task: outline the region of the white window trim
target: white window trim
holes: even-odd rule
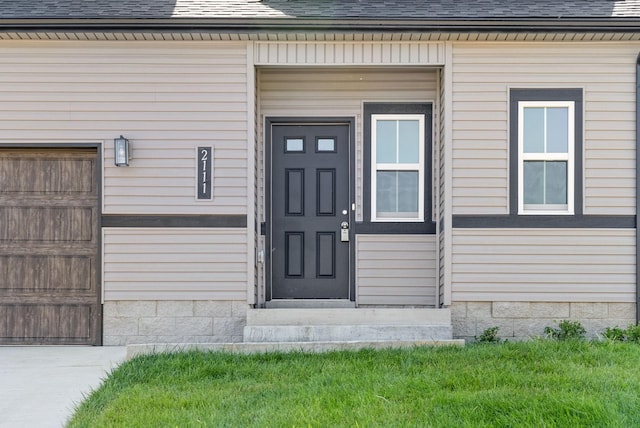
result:
[[[425,114],[371,114],[371,178],[371,222],[424,222],[424,199],[425,139],[424,131],[425,123]],[[395,170],[418,171],[418,216],[408,218],[386,217],[378,217],[376,208],[377,204],[377,171],[383,171],[386,170]],[[417,120],[419,124],[419,163],[376,163],[377,147],[376,122],[380,120]]]
[[[574,215],[575,159],[575,101],[518,101],[518,214],[531,215]],[[524,153],[524,109],[528,107],[566,107],[568,111],[568,149],[567,153]],[[524,162],[528,160],[547,161],[567,161],[567,205],[540,205],[538,209],[524,206]]]

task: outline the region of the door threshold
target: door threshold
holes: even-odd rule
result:
[[[288,308],[297,309],[311,309],[334,308],[356,308],[355,302],[345,299],[274,299],[265,303],[265,308],[270,309],[284,309]]]

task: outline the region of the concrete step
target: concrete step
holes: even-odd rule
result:
[[[451,314],[450,309],[410,308],[304,308],[300,309],[289,308],[285,309],[252,309],[247,312],[247,325],[451,325]]]
[[[286,326],[279,325],[275,326],[245,326],[244,331],[244,341],[256,343],[269,342],[334,342],[359,340],[364,341],[390,341],[394,340],[403,341],[433,341],[448,340],[452,338],[452,330],[451,326],[438,325],[434,326],[428,325],[419,326],[413,325],[406,326],[398,325],[326,325]]]
[[[445,341],[452,339],[451,315],[449,309],[405,308],[398,309],[390,308],[324,308],[322,309],[258,309],[249,311],[243,339],[245,343],[292,342],[339,342],[362,341]]]

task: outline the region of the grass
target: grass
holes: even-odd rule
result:
[[[403,350],[336,352],[324,354],[282,353],[247,355],[190,352],[139,357],[121,365],[78,408],[68,427],[377,427],[523,427],[640,427],[640,346],[626,343],[539,340],[530,342],[495,345],[469,345],[463,348],[418,348]]]

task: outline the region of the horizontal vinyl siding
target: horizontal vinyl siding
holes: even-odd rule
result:
[[[368,68],[356,69],[293,68],[285,69],[265,68],[260,71],[261,109],[264,116],[355,116],[361,114],[362,101],[375,101],[402,102],[435,100],[436,92],[436,69],[372,69]]]
[[[424,68],[420,69],[346,69],[300,68],[278,69],[265,68],[260,71],[260,109],[263,116],[356,117],[356,166],[356,219],[362,221],[362,143],[362,119],[361,115],[363,102],[409,102],[432,101],[436,100],[437,82],[436,70]],[[263,177],[262,170],[259,177]]]
[[[357,304],[362,305],[419,305],[434,306],[436,302],[437,284],[436,235],[356,235],[356,272]]]
[[[0,44],[0,126],[3,130],[2,141],[57,142],[104,141],[104,212],[110,214],[245,214],[247,210],[247,107],[246,44],[240,43],[189,42],[6,42]],[[214,146],[214,200],[195,202],[195,148],[199,145]],[[113,139],[121,134],[131,140],[133,160],[128,168],[116,168],[113,164]]]
[[[106,300],[245,300],[247,289],[247,235],[245,229],[124,229],[111,228],[103,230],[104,295]]]
[[[453,301],[508,301],[573,302],[635,302],[636,266],[635,230],[613,229],[453,229],[453,262],[452,283]]]
[[[560,44],[556,43],[456,43],[453,49],[453,168],[453,198],[454,214],[504,214],[508,212],[508,135],[509,131],[508,114],[509,88],[545,88],[564,87],[584,89],[584,213],[596,215],[635,215],[635,65],[639,47],[635,44],[587,43]]]

